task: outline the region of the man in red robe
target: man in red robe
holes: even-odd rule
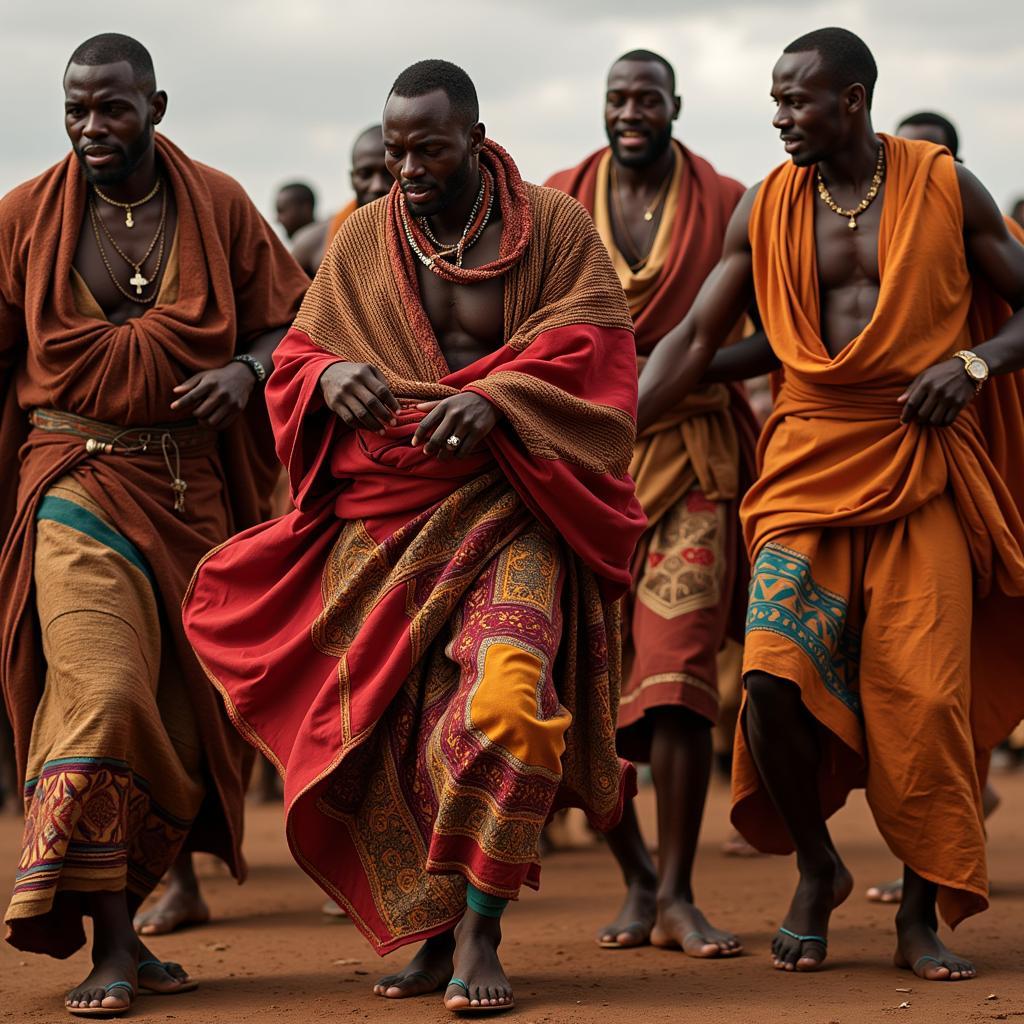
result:
[[[284,777],[288,837],[296,861],[340,904],[379,953],[426,940],[409,967],[378,982],[377,994],[395,999],[443,990],[449,1010],[509,1007],[514,997],[497,955],[504,904],[538,882],[537,845],[545,821],[555,806],[581,805],[599,830],[616,824],[629,791],[630,771],[615,755],[614,732],[620,665],[618,598],[629,586],[629,560],[644,520],[627,472],[635,434],[635,351],[628,309],[607,254],[585,210],[563,194],[524,183],[508,153],[486,138],[469,76],[449,62],[429,60],[411,66],[395,82],[382,118],[388,167],[398,181],[386,200],[358,210],[342,226],[278,355],[267,399],[297,510],[212,552],[199,569],[184,608],[186,631],[240,732],[277,764]]]
[[[631,806],[608,839],[626,881],[627,895],[619,916],[599,933],[600,944],[608,949],[652,943],[703,958],[736,954],[740,947],[736,936],[713,927],[694,903],[692,871],[712,762],[711,730],[719,715],[719,656],[730,637],[741,638],[747,574],[738,528],[738,501],[752,474],[756,427],[741,388],[711,383],[680,403],[638,437],[631,468],[649,525],[634,558],[624,685],[618,716],[618,747],[624,757],[650,763],[657,795],[659,868],[656,873]],[[613,64],[606,83],[605,116],[609,144],[572,169],[556,174],[546,183],[572,194],[590,211],[625,292],[635,324],[637,355],[641,369],[660,340],[688,311],[702,283],[720,256],[725,227],[744,188],[671,137],[681,106],[671,65],[661,56],[642,49],[627,53]],[[731,659],[733,689],[739,693],[738,657]]]
[[[0,477],[3,481],[0,569],[0,679],[13,728],[26,812],[23,846],[6,919],[8,941],[18,949],[67,958],[85,942],[83,917],[93,918],[92,972],[66,999],[69,1013],[121,1013],[139,989],[176,993],[194,987],[180,967],[158,960],[135,936],[131,915],[183,850],[205,850],[223,857],[239,879],[245,874],[240,850],[246,757],[190,649],[180,624],[180,601],[196,563],[212,546],[264,517],[276,469],[259,383],[303,293],[307,280],[235,181],[194,161],[155,130],[167,107],[146,48],[129,37],[111,33],[88,40],[75,51],[64,74],[65,122],[74,152],[0,200]]]

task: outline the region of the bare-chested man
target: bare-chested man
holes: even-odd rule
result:
[[[385,162],[381,126],[377,124],[365,129],[356,139],[352,149],[350,179],[355,198],[331,218],[310,224],[298,231],[292,240],[292,254],[311,278],[315,275],[330,243],[346,219],[356,210],[386,195],[393,182]]]
[[[995,204],[977,179],[937,146],[875,134],[869,113],[877,69],[863,41],[842,29],[823,29],[790,43],[773,72],[774,123],[792,160],[747,193],[730,225],[723,256],[687,318],[659,345],[640,378],[640,429],[693,388],[729,327],[755,295],[770,343],[784,368],[784,382],[762,443],[763,471],[742,505],[746,540],[754,563],[745,652],[746,705],[734,771],[734,821],[755,846],[773,853],[796,849],[801,880],[773,945],[774,965],[783,970],[816,970],[826,958],[829,918],[853,887],[825,824],[852,786],[864,783],[879,829],[904,866],[904,899],[897,916],[897,963],[929,981],[973,978],[976,968],[939,941],[935,904],[952,926],[988,905],[978,757],[1021,718],[1021,671],[986,634],[1020,620],[1024,578],[1024,526],[1012,495],[1014,466],[1024,449],[1020,373],[1024,358],[1024,249],[1012,239]]]
[[[413,963],[375,985],[380,997],[403,998],[441,992],[450,1011],[497,1009],[513,1004],[512,990],[498,957],[501,912],[524,884],[538,884],[537,843],[554,802],[585,807],[596,827],[608,829],[620,815],[629,774],[614,752],[614,712],[618,698],[618,597],[629,585],[628,563],[644,521],[627,472],[634,438],[635,350],[626,301],[600,239],[583,207],[563,194],[523,182],[510,156],[484,134],[474,86],[462,68],[434,59],[413,65],[398,77],[384,107],[383,138],[394,186],[385,201],[368,204],[348,218],[331,246],[279,353],[267,398],[296,509],[220,549],[201,566],[184,611],[188,635],[232,709],[232,720],[283,770],[290,848],[381,954],[423,939]]]

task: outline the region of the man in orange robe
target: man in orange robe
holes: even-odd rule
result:
[[[291,253],[311,278],[315,275],[331,242],[346,219],[356,210],[386,195],[393,182],[385,164],[381,126],[377,124],[365,129],[356,139],[352,147],[350,177],[354,198],[331,218],[308,225],[297,232],[292,242]]]
[[[739,531],[738,502],[753,473],[756,427],[741,388],[715,384],[699,389],[640,434],[630,469],[649,523],[635,555],[624,682],[618,720],[619,753],[633,761],[650,762],[658,800],[659,869],[656,873],[631,805],[608,839],[626,881],[627,897],[618,918],[599,933],[605,949],[653,943],[703,957],[734,954],[740,949],[736,937],[713,927],[694,904],[692,872],[712,761],[711,731],[719,713],[718,657],[730,633],[740,641],[748,577]],[[672,66],[658,54],[640,49],[623,55],[610,68],[605,99],[606,130],[610,144],[546,183],[573,195],[590,211],[622,285],[634,320],[638,362],[641,368],[662,337],[686,315],[705,278],[718,261],[726,226],[744,188],[671,137],[681,107]],[[738,656],[733,671],[738,689]]]
[[[0,478],[4,479],[1,568],[0,677],[13,728],[26,812],[24,841],[6,921],[9,941],[18,949],[66,958],[85,942],[83,917],[93,917],[93,972],[66,1000],[69,1011],[122,1012],[139,988],[170,993],[190,986],[182,969],[155,959],[134,934],[131,915],[183,850],[207,850],[223,858],[237,877],[245,875],[240,849],[247,757],[182,634],[179,605],[194,566],[209,548],[264,517],[277,468],[259,381],[303,294],[307,280],[235,181],[191,159],[154,129],[167,107],[146,49],[129,37],[109,33],[79,46],[65,71],[65,121],[74,152],[0,200],[0,397]]]
[[[734,767],[733,821],[755,846],[769,852],[796,850],[801,880],[772,948],[777,969],[814,971],[825,960],[829,916],[853,885],[827,830],[826,819],[862,784],[882,835],[905,866],[903,902],[898,913],[896,963],[931,981],[973,978],[975,966],[946,948],[937,935],[936,906],[951,926],[988,906],[981,796],[985,758],[1024,712],[1021,665],[1004,638],[1024,613],[1024,528],[1020,466],[1024,462],[1024,255],[985,188],[940,146],[875,134],[869,116],[876,66],[864,42],[843,29],[823,29],[790,43],[773,71],[774,122],[792,159],[745,195],[730,224],[722,258],[688,316],[656,351],[641,378],[640,427],[697,383],[722,337],[753,295],[783,373],[781,389],[759,445],[760,474],[740,510],[753,566],[745,651],[746,703]]]

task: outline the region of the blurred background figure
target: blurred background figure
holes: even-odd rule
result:
[[[277,222],[281,225],[289,240],[293,239],[297,232],[314,221],[316,201],[315,193],[309,185],[301,182],[293,182],[279,188],[275,202]]]

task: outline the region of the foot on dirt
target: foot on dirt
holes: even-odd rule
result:
[[[192,979],[180,964],[170,961],[162,961],[140,942],[139,949],[137,973],[139,990],[158,995],[170,995],[193,991],[198,987],[198,983]]]
[[[729,837],[722,845],[721,850],[723,854],[727,856],[744,857],[758,857],[763,855],[754,847],[737,831],[733,830]]]
[[[321,905],[321,913],[326,917],[334,919],[345,919],[348,917],[347,913],[337,902],[332,899],[328,899]]]
[[[660,948],[682,949],[687,955],[699,958],[710,958],[734,956],[742,952],[742,946],[737,936],[715,928],[692,902],[679,898],[666,902],[659,902],[657,919],[651,934],[651,944]]]
[[[410,963],[402,971],[382,977],[373,987],[374,994],[391,999],[400,999],[429,994],[444,989],[452,976],[455,942],[453,933],[449,932],[427,940]]]
[[[651,932],[657,918],[657,903],[653,879],[650,883],[633,882],[629,885],[624,902],[617,917],[609,924],[600,930],[597,939],[599,945],[603,948],[611,949],[632,948],[646,945],[650,942]]]
[[[466,914],[455,930],[455,950],[452,978],[445,990],[444,1005],[450,1012],[471,1014],[497,1011],[511,1008],[514,1004],[512,988],[499,960],[497,951],[501,940],[500,919],[483,917],[468,909]]]
[[[903,882],[901,878],[893,881],[868,888],[865,893],[866,899],[871,902],[890,904],[897,904],[901,902],[903,891]]]
[[[140,909],[132,922],[138,935],[147,936],[168,934],[185,927],[202,925],[210,921],[210,910],[199,891],[187,888],[171,880],[159,900],[146,910]]]
[[[893,961],[897,967],[910,970],[924,981],[956,981],[973,979],[977,972],[972,963],[949,950],[940,940],[934,928],[926,923],[919,922],[908,924],[897,921],[898,948]]]
[[[137,975],[135,950],[118,949],[100,954],[94,951],[94,968],[84,981],[68,993],[65,999],[65,1007],[69,1012],[86,1011],[88,1016],[109,1016],[120,1015],[130,1008],[134,999]]]
[[[852,889],[852,878],[842,862],[837,859],[830,865],[818,871],[803,871],[788,912],[772,944],[772,962],[776,970],[807,972],[818,970],[826,959],[828,926],[832,911],[847,899]]]

